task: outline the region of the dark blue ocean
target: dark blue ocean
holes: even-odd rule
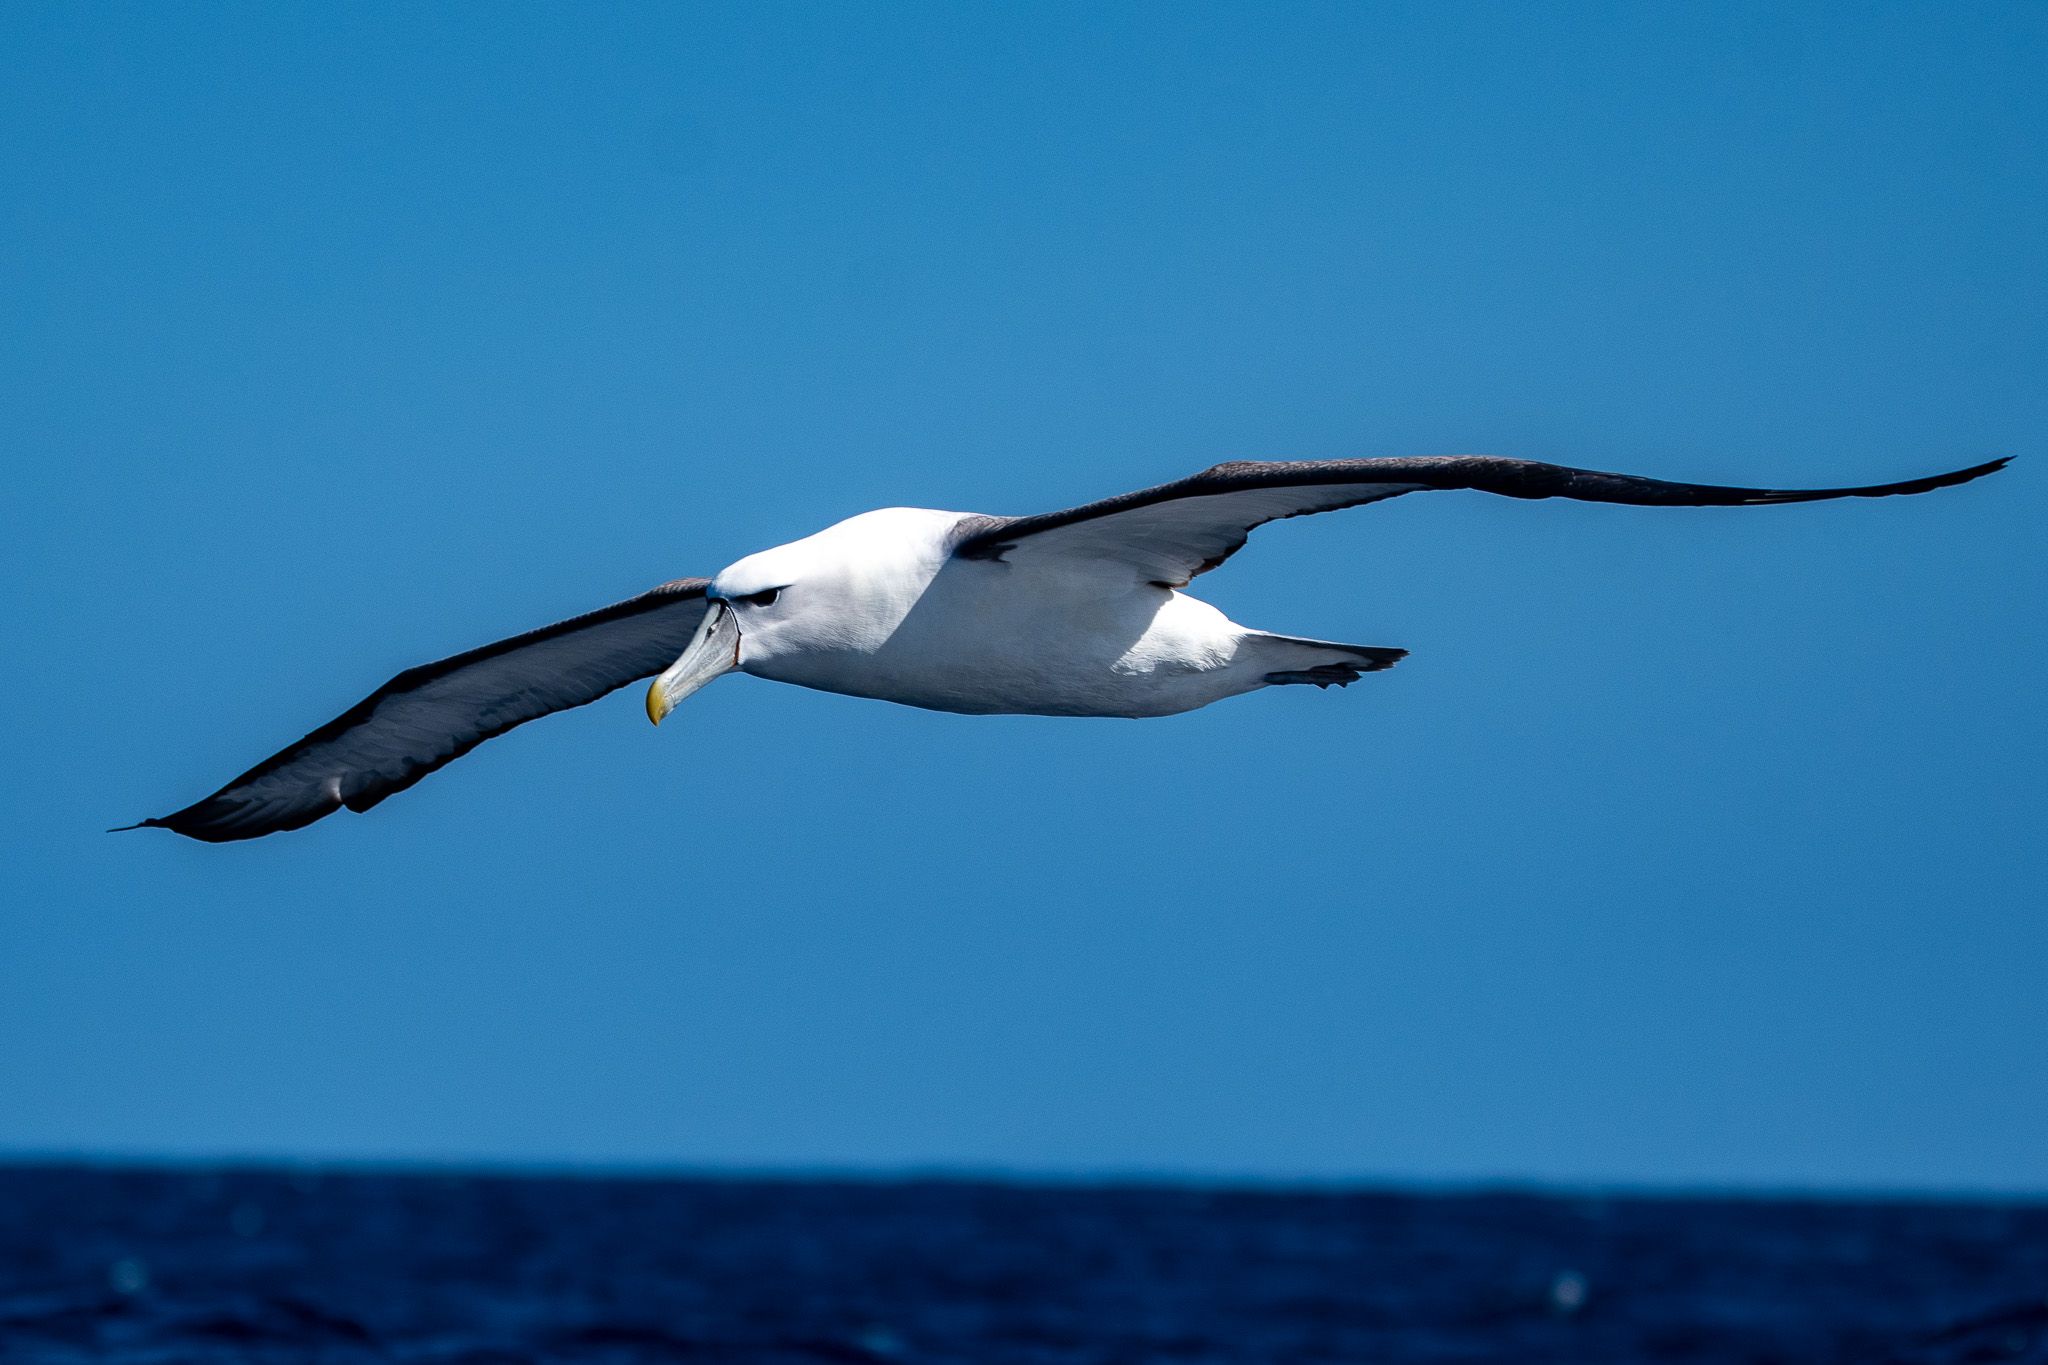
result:
[[[999,1363],[1276,1362],[2048,1362],[2048,1205],[1290,1191],[1015,1184],[101,1169],[0,1167],[0,1362],[400,1362],[506,1365],[528,1362]]]

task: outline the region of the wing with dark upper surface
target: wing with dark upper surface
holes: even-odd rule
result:
[[[546,714],[587,704],[627,684],[657,674],[681,653],[704,617],[707,580],[684,578],[600,610],[401,673],[347,712],[238,777],[218,792],[178,812],[131,827],[162,827],[209,843],[236,840],[302,827],[339,809],[363,812],[486,740]]]
[[[1225,463],[1181,480],[1058,512],[1025,517],[978,519],[953,551],[964,559],[995,559],[1046,553],[1130,566],[1145,579],[1175,588],[1221,563],[1245,543],[1251,530],[1269,521],[1361,505],[1416,491],[1467,488],[1526,499],[1557,498],[1651,506],[1735,506],[1911,494],[1972,480],[2004,466],[2003,459],[1952,472],[1896,483],[1836,489],[1784,490],[1679,483],[1492,456],[1440,456],[1333,461]]]

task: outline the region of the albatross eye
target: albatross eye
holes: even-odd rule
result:
[[[736,597],[736,601],[750,605],[764,607],[772,604],[777,600],[780,590],[771,588],[757,593]]]

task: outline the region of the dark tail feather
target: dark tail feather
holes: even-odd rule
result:
[[[1266,673],[1264,680],[1272,685],[1307,684],[1321,688],[1347,686],[1366,673],[1386,670],[1407,656],[1408,651],[1396,648],[1351,645],[1289,637],[1268,636],[1278,643],[1313,650],[1318,659],[1306,665]]]

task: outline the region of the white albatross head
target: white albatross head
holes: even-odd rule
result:
[[[773,673],[775,663],[801,654],[871,652],[887,641],[946,561],[960,513],[911,508],[890,508],[859,514],[805,538],[743,557],[716,574],[705,591],[709,607],[701,625],[676,662],[653,681],[647,695],[647,715],[657,725],[678,703],[717,678],[733,670]]]

